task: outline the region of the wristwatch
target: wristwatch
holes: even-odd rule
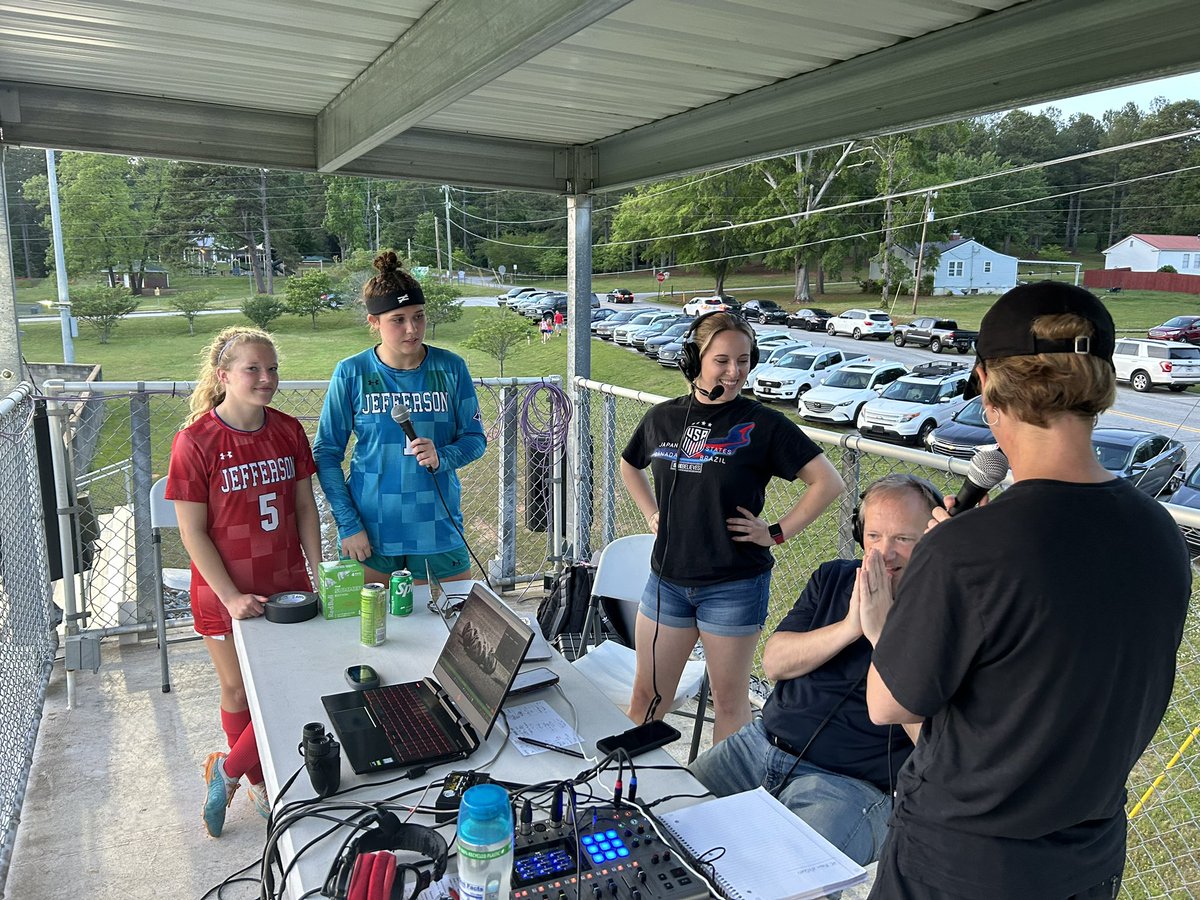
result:
[[[769,526],[768,530],[770,535],[776,544],[782,544],[785,540],[781,525],[778,522]]]

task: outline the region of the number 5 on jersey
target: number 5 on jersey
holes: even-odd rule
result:
[[[279,516],[278,511],[273,504],[277,499],[277,493],[265,493],[258,496],[261,517],[260,522],[262,530],[268,532],[276,530],[279,524]]]

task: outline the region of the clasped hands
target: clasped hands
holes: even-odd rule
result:
[[[850,611],[847,618],[857,615],[861,625],[862,633],[873,646],[878,639],[893,603],[892,585],[882,552],[869,548],[864,555],[863,563],[857,572],[850,602]]]

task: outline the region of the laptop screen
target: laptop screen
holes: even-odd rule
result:
[[[434,669],[434,677],[484,741],[488,738],[506,695],[533,638],[532,630],[483,586],[475,585],[466,599]]]

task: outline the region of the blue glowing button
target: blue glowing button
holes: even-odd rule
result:
[[[618,837],[618,832],[615,830],[608,830],[605,834],[606,837],[612,839]]]
[[[603,841],[598,844],[599,849],[607,851],[611,849],[612,845],[607,841]]]
[[[600,864],[604,862],[604,854],[594,854],[590,857],[594,863]]]
[[[617,851],[609,850],[605,852],[604,856],[606,860],[612,860],[617,858]]]
[[[589,835],[584,835],[581,839],[584,844],[592,844],[595,839]]]
[[[616,851],[620,857],[627,857],[630,855],[630,851],[626,847],[621,847]]]

